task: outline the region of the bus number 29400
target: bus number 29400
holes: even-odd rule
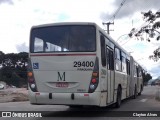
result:
[[[79,61],[74,61],[73,65],[74,63],[74,67],[93,67],[94,66],[94,62],[92,61],[81,61],[83,62]]]

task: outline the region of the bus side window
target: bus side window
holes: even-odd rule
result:
[[[120,53],[120,50],[117,48],[115,48],[115,66],[117,71],[121,71],[121,60],[120,55],[121,57]]]
[[[127,72],[126,67],[126,57],[125,53],[121,52],[121,56],[122,66],[122,72],[126,73]]]
[[[113,50],[111,48],[107,47],[107,53],[106,51],[107,55],[107,68],[110,70],[114,70],[114,59]]]
[[[106,66],[106,59],[105,46],[105,38],[101,35],[100,39],[101,45],[101,58],[102,66]]]
[[[135,63],[134,68],[134,77],[137,77],[137,68]]]
[[[139,77],[142,77],[142,72],[141,67],[137,67],[139,68],[138,72],[139,70]]]
[[[127,74],[130,75],[130,62],[127,58],[126,60],[126,64]]]
[[[139,70],[137,65],[136,67],[137,77],[139,77]]]

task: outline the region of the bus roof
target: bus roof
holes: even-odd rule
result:
[[[66,25],[93,25],[97,26],[97,24],[92,22],[59,22],[57,23],[52,23],[44,24],[33,26],[31,27],[33,28],[46,27],[53,26]]]

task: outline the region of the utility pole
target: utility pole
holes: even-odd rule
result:
[[[107,32],[109,35],[109,31],[113,31],[114,30],[110,30],[109,27],[112,23],[114,26],[114,22],[110,23],[112,22],[108,22],[106,23],[102,23],[103,25],[107,25],[107,30],[104,31],[108,31]]]

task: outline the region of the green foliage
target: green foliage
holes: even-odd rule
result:
[[[160,12],[153,13],[150,9],[148,12],[143,12],[142,15],[143,13],[143,18],[145,19],[142,19],[146,22],[148,22],[148,25],[144,26],[141,27],[140,30],[136,30],[135,28],[132,29],[128,35],[130,36],[128,37],[133,37],[133,36],[137,38],[138,40],[141,39],[139,40],[144,40],[143,35],[144,33],[149,35],[149,36],[148,40],[147,38],[146,40],[149,42],[152,41],[149,38],[154,38],[156,37],[157,42],[159,39],[160,41],[160,32],[158,30],[160,27],[160,21],[157,21],[158,18],[160,18]],[[156,49],[153,53],[153,55],[150,55],[149,58],[155,60],[153,61],[158,61],[160,58],[160,47]]]
[[[27,67],[28,57],[28,53],[24,52],[18,53],[19,54],[15,53],[4,54],[1,50],[0,53],[0,67],[1,65],[0,72],[0,81],[4,81],[5,82],[9,85],[13,85],[19,87],[21,87],[23,85],[27,85]]]
[[[152,79],[152,76],[148,73],[143,72],[142,75],[144,84],[148,83],[149,80]]]

